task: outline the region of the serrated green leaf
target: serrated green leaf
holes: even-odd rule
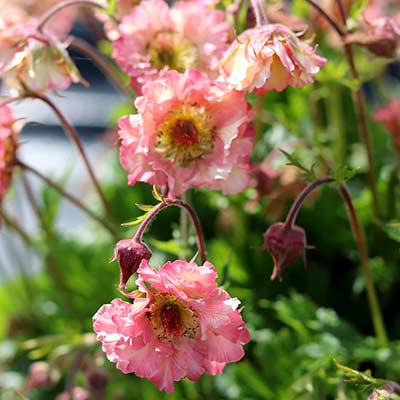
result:
[[[279,149],[285,156],[288,160],[289,161],[286,165],[291,165],[296,167],[303,171],[303,173],[299,175],[307,181],[313,181],[317,179],[317,177],[315,171],[315,167],[318,163],[314,163],[311,167],[312,168],[307,168],[295,154],[291,154],[281,149]]]
[[[340,370],[344,372],[347,381],[352,384],[360,386],[364,386],[372,389],[381,387],[385,382],[384,380],[374,378],[369,370],[362,372],[358,371],[346,366],[341,364],[335,360],[334,360],[336,367]]]
[[[135,205],[141,210],[145,212],[149,212],[153,210],[154,206],[154,205],[137,204]]]
[[[347,166],[343,166],[338,169],[339,170],[334,171],[330,174],[333,178],[336,181],[340,183],[345,182],[353,177],[358,173],[360,168],[351,168]]]
[[[162,195],[159,193],[157,188],[156,185],[153,185],[152,191],[153,197],[157,200],[161,202],[163,201]]]
[[[126,227],[134,226],[140,224],[146,218],[147,214],[147,213],[138,217],[133,221],[125,223],[122,223],[121,226]]]

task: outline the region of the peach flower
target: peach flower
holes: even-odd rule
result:
[[[195,68],[207,73],[215,70],[221,57],[228,46],[229,32],[229,26],[222,11],[214,10],[201,2],[177,2],[170,8],[164,0],[145,0],[132,9],[129,15],[124,17],[119,27],[119,39],[113,42],[113,56],[122,69],[132,78],[132,86],[139,92],[145,83],[156,78],[159,71],[164,71],[170,69],[182,72],[191,68]]]
[[[116,298],[111,303],[102,306],[93,318],[95,331],[109,360],[114,363],[124,373],[135,373],[138,377],[147,378],[160,389],[170,393],[174,391],[173,383],[186,377],[193,381],[198,380],[205,371],[213,375],[221,373],[227,363],[236,362],[244,356],[243,345],[249,342],[249,335],[238,309],[240,302],[235,298],[231,298],[226,291],[218,287],[216,282],[217,274],[213,265],[208,262],[199,267],[194,263],[179,260],[172,262],[168,262],[158,270],[152,268],[144,259],[138,271],[139,277],[136,282],[139,288],[132,304]]]
[[[202,186],[223,191],[226,195],[241,192],[250,184],[250,163],[249,156],[253,148],[254,131],[249,124],[252,118],[252,111],[242,92],[229,90],[224,83],[216,83],[196,70],[190,70],[182,74],[172,71],[167,71],[163,77],[144,86],[142,97],[137,98],[135,105],[139,114],[125,116],[119,120],[121,144],[120,153],[121,164],[129,173],[129,184],[134,185],[137,181],[147,182],[154,185],[167,185],[170,197],[178,196],[191,186]]]
[[[249,29],[242,33],[232,44],[221,61],[221,75],[233,88],[250,92],[255,90],[262,93],[272,90],[282,91],[288,86],[301,87],[312,82],[320,67],[325,64],[326,60],[316,54],[314,49],[300,39],[286,26],[279,24],[268,24]]]

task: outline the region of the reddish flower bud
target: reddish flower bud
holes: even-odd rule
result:
[[[347,41],[350,43],[357,43],[363,45],[372,53],[381,57],[392,58],[396,56],[400,34],[400,28],[397,24],[394,19],[386,17],[380,17],[382,18],[377,18],[371,21],[366,21],[362,24],[357,32],[348,36]]]
[[[151,258],[152,254],[150,250],[146,244],[142,242],[139,242],[134,239],[125,239],[119,241],[116,246],[114,251],[114,255],[112,261],[118,260],[120,267],[120,279],[119,288],[123,289],[131,276],[136,272],[139,267],[142,260],[144,259],[147,261]]]
[[[274,263],[274,269],[270,280],[272,280],[279,276],[286,266],[296,261],[299,257],[303,255],[306,247],[306,237],[305,232],[301,227],[294,225],[290,227],[281,222],[279,222],[270,226],[264,235],[264,242],[263,249],[267,250],[272,256]]]
[[[89,371],[87,375],[87,379],[88,385],[91,391],[95,396],[96,399],[99,399],[103,397],[104,392],[109,380],[108,376],[104,371],[100,370],[91,370],[93,371]]]

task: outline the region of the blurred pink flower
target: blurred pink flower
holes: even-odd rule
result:
[[[121,143],[120,154],[121,165],[129,172],[129,184],[133,185],[139,181],[157,185],[168,185],[170,197],[178,196],[191,186],[200,186],[220,190],[227,195],[243,191],[250,182],[250,163],[249,156],[253,148],[254,131],[249,124],[252,118],[252,112],[242,92],[228,90],[224,83],[217,83],[195,70],[190,70],[182,74],[172,71],[166,72],[163,77],[144,86],[143,95],[134,102],[139,114],[124,116],[119,121]]]
[[[77,386],[73,388],[72,387],[71,394],[70,393],[66,391],[59,394],[55,397],[55,400],[90,400],[91,398],[90,393],[85,389]]]
[[[12,173],[15,161],[17,145],[17,134],[13,127],[15,119],[14,118],[10,107],[6,105],[0,107],[0,206],[6,192],[10,185]]]
[[[400,97],[398,97],[393,99],[385,106],[378,108],[375,112],[374,117],[375,121],[383,123],[387,131],[391,134],[394,147],[400,156],[400,116],[399,112],[400,108]]]
[[[141,87],[147,82],[155,79],[159,71],[164,71],[170,69],[182,72],[191,68],[195,68],[207,73],[216,70],[220,58],[226,49],[229,36],[229,26],[222,11],[214,10],[206,5],[199,2],[177,2],[170,8],[164,0],[145,0],[132,9],[130,14],[122,19],[119,29],[120,38],[113,42],[113,56],[121,67],[132,79],[132,86],[140,93]]]
[[[285,26],[280,24],[269,24],[246,30],[233,42],[221,61],[221,73],[224,79],[233,87],[238,90],[251,91],[255,90],[262,93],[272,90],[282,91],[288,86],[301,87],[312,82],[314,77],[322,66],[326,63],[326,59],[315,54],[315,50],[303,41],[299,40],[295,33]]]
[[[178,381],[185,377],[193,381],[198,380],[205,371],[213,375],[221,373],[227,363],[239,361],[244,355],[243,345],[249,342],[249,335],[238,309],[240,302],[235,298],[231,298],[226,291],[218,287],[216,282],[217,274],[213,265],[207,262],[199,267],[194,263],[179,260],[167,263],[159,270],[152,269],[144,259],[138,271],[139,277],[136,282],[139,288],[133,304],[115,298],[111,304],[103,305],[93,318],[95,331],[109,360],[116,363],[118,369],[125,373],[134,373],[139,377],[147,378],[160,389],[169,393],[174,391],[173,382]]]
[[[0,74],[6,86],[12,91],[19,93],[24,91],[26,87],[34,91],[41,92],[48,90],[62,90],[67,88],[72,82],[77,83],[81,80],[79,73],[69,56],[66,50],[66,45],[57,41],[53,36],[40,34],[36,29],[36,22],[33,20],[29,20],[24,24],[16,24],[0,31]]]

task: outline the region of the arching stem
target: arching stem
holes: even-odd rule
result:
[[[92,0],[66,0],[56,5],[47,11],[41,18],[37,26],[37,30],[42,33],[45,26],[52,17],[62,10],[68,7],[75,6],[85,6],[97,8],[102,9],[106,8],[99,2]]]
[[[138,242],[143,242],[143,235],[147,228],[156,216],[163,210],[171,206],[175,206],[179,207],[183,209],[187,212],[191,219],[195,230],[200,260],[201,264],[204,264],[206,260],[206,253],[205,242],[204,237],[199,218],[194,210],[190,205],[190,204],[180,199],[169,199],[167,198],[155,206],[152,210],[146,217],[140,225],[134,236],[134,240]]]
[[[23,169],[32,173],[45,182],[48,186],[52,188],[84,212],[90,217],[98,222],[106,228],[112,235],[116,235],[115,229],[106,221],[92,211],[87,207],[77,198],[67,192],[59,185],[55,182],[50,179],[34,168],[30,166],[19,160],[15,163]]]
[[[111,223],[115,226],[115,221],[109,204],[105,197],[105,196],[96,177],[88,157],[79,137],[78,134],[74,128],[68,121],[59,109],[47,96],[38,93],[32,92],[27,96],[29,97],[38,99],[46,103],[54,112],[58,118],[65,131],[68,135],[74,144],[78,151],[82,159],[90,177],[95,188]]]

